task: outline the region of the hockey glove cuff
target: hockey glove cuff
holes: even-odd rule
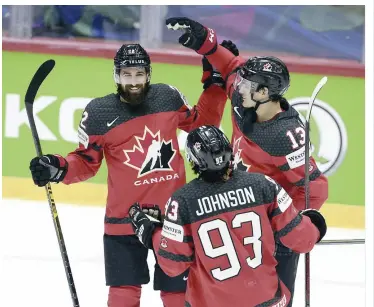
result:
[[[67,172],[68,168],[68,164],[66,160],[62,156],[58,155],[52,155],[48,154],[41,157],[36,157],[31,160],[29,168],[33,179],[34,183],[40,187],[45,185],[50,182],[54,182],[57,183],[63,180]]]
[[[140,241],[145,247],[149,249],[153,249],[152,236],[154,231],[157,226],[161,226],[161,222],[155,222],[151,221],[151,218],[146,215],[142,210],[139,204],[140,203],[136,203],[130,207],[129,212],[129,216],[131,219],[134,231]]]
[[[302,211],[301,210],[301,214],[309,217],[312,223],[316,226],[320,233],[320,236],[318,241],[317,242],[317,243],[320,242],[325,235],[327,231],[327,226],[325,220],[323,216],[319,211],[312,209],[307,209]]]
[[[179,43],[184,46],[193,50],[202,55],[207,55],[211,54],[215,52],[217,48],[217,39],[215,31],[213,29],[207,28],[195,21],[185,17],[174,17],[166,19],[166,24],[168,29],[175,30],[180,30],[184,32],[179,38]]]

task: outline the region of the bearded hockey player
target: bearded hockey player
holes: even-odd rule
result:
[[[186,306],[195,307],[225,307],[229,306],[242,307],[264,306],[281,307],[289,306],[290,293],[276,273],[276,262],[274,258],[275,240],[299,253],[309,252],[317,241],[322,239],[326,232],[326,224],[322,215],[314,209],[299,211],[293,206],[292,200],[285,190],[271,178],[259,173],[249,173],[232,169],[233,152],[228,139],[218,128],[211,126],[203,126],[189,133],[186,147],[187,157],[198,177],[175,192],[167,203],[162,231],[158,223],[151,222],[137,203],[129,210],[139,239],[149,248],[153,248],[162,269],[170,276],[177,276],[189,268],[186,298]]]
[[[202,81],[205,89],[195,107],[191,107],[181,92],[173,86],[165,84],[151,84],[151,62],[148,53],[138,44],[128,44],[121,47],[117,52],[114,59],[114,78],[117,88],[117,93],[94,99],[85,108],[78,128],[79,140],[79,147],[64,158],[58,155],[49,155],[33,158],[29,166],[36,185],[43,186],[49,182],[61,182],[68,184],[84,181],[96,175],[104,156],[108,167],[108,191],[105,216],[104,245],[106,283],[109,287],[108,307],[134,307],[140,305],[141,285],[149,282],[150,278],[147,263],[148,250],[140,243],[134,233],[128,214],[129,207],[136,201],[143,203],[165,203],[172,193],[185,183],[185,172],[183,159],[178,150],[177,128],[182,129],[187,132],[203,124],[219,126],[227,97],[222,87],[224,83],[219,74],[214,72],[211,65],[205,63]],[[161,297],[165,307],[184,306],[184,294],[186,282],[183,278],[186,274],[171,278],[161,271],[160,267],[156,263],[154,281],[154,290],[161,290]]]
[[[305,130],[297,111],[288,104],[287,100],[283,97],[290,85],[290,77],[286,65],[280,60],[274,57],[254,57],[246,60],[227,51],[217,45],[217,37],[215,31],[187,18],[171,18],[166,21],[168,28],[186,31],[179,39],[179,43],[207,57],[210,63],[219,70],[226,81],[226,91],[232,103],[232,119],[233,131],[232,142],[234,150],[236,167],[251,172],[259,172],[269,176],[281,184],[293,200],[295,207],[299,210],[305,209],[304,169],[305,159]],[[293,295],[299,255],[279,244],[277,248],[278,273]],[[309,169],[310,187],[310,207],[319,210],[328,197],[328,183],[326,178],[319,170],[312,156]]]

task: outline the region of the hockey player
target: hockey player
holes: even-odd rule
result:
[[[203,124],[209,124],[219,126],[227,97],[223,88],[224,82],[219,73],[214,73],[212,66],[205,60],[202,81],[205,89],[195,107],[191,107],[182,93],[173,86],[165,84],[151,84],[151,62],[148,53],[138,44],[128,44],[122,46],[117,52],[114,59],[114,78],[117,88],[117,93],[94,99],[85,108],[78,129],[79,147],[65,157],[50,154],[30,160],[30,168],[35,185],[43,186],[49,182],[62,182],[67,185],[87,180],[95,175],[99,169],[104,156],[108,167],[108,191],[106,207],[104,234],[104,248],[106,283],[109,287],[108,307],[134,307],[140,305],[141,285],[148,283],[150,279],[147,263],[148,250],[141,245],[135,235],[128,214],[129,207],[136,201],[143,203],[165,203],[172,193],[186,182],[183,159],[178,150],[177,128],[188,131]],[[165,307],[184,306],[184,294],[186,283],[183,279],[186,274],[171,278],[164,274],[156,263],[154,279],[154,290],[161,290],[161,297]]]
[[[269,176],[281,184],[293,199],[295,207],[299,210],[305,209],[305,196],[304,189],[305,133],[304,126],[300,120],[297,111],[291,107],[283,96],[290,85],[290,77],[286,65],[280,60],[274,57],[255,57],[245,60],[239,56],[235,56],[217,45],[217,40],[215,31],[187,18],[170,18],[166,22],[169,28],[186,30],[184,34],[179,38],[179,42],[183,45],[194,50],[198,53],[206,56],[210,63],[219,70],[226,81],[226,91],[232,103],[232,119],[233,129],[232,144],[235,145],[236,166],[241,169],[252,172],[259,172]],[[277,248],[278,273],[283,281],[293,294],[299,255],[279,244]],[[310,207],[319,210],[328,197],[328,183],[326,178],[319,170],[312,156],[309,169],[310,187]]]
[[[263,306],[282,307],[289,306],[290,292],[276,274],[276,260],[274,259],[275,241],[279,241],[283,244],[299,253],[310,252],[316,242],[323,238],[326,232],[326,224],[322,215],[314,209],[299,211],[293,206],[292,200],[285,190],[271,178],[259,173],[250,173],[232,169],[233,152],[228,139],[218,128],[211,126],[202,126],[188,134],[186,148],[187,157],[198,177],[174,193],[167,203],[162,229],[145,215],[138,204],[131,206],[130,212],[138,237],[146,247],[153,248],[162,269],[170,276],[177,276],[189,268],[186,298],[186,306],[195,307],[205,307],[209,306],[222,307],[232,306],[239,307]]]

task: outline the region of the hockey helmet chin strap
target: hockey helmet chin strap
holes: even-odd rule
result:
[[[254,100],[254,93],[251,93],[251,100],[255,102],[256,104],[254,108],[256,112],[258,108],[261,104],[264,104],[272,100],[270,98],[264,101],[262,101]]]

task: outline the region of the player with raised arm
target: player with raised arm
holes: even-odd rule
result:
[[[62,182],[67,185],[87,180],[95,175],[99,169],[104,156],[108,167],[108,191],[104,224],[104,248],[106,283],[109,287],[108,307],[135,307],[140,305],[141,285],[149,282],[150,278],[147,263],[148,250],[140,243],[134,234],[128,214],[129,207],[136,201],[143,203],[165,203],[172,193],[186,182],[184,162],[178,148],[177,129],[182,129],[187,132],[203,124],[219,126],[227,97],[223,88],[224,82],[220,75],[204,59],[203,78],[204,90],[196,106],[191,107],[182,93],[173,86],[166,84],[151,84],[151,62],[148,53],[138,44],[125,44],[119,49],[114,58],[114,78],[118,91],[103,97],[93,99],[85,108],[78,129],[79,147],[65,157],[49,154],[31,159],[30,165],[31,174],[36,185],[43,186],[50,182]],[[188,273],[171,278],[163,273],[158,264],[155,265],[154,290],[161,290],[161,297],[165,307],[184,306],[184,294],[186,283],[182,277]]]
[[[167,203],[162,228],[145,215],[138,204],[131,206],[130,211],[136,233],[143,244],[149,248],[153,248],[162,269],[170,276],[177,276],[189,268],[186,298],[186,306],[195,307],[220,306],[252,307],[256,306],[281,307],[289,306],[290,292],[277,275],[274,254],[276,241],[280,241],[286,246],[299,253],[309,252],[317,242],[323,238],[326,232],[326,224],[322,215],[314,209],[299,211],[293,206],[292,199],[280,185],[268,176],[262,174],[233,170],[232,164],[233,156],[232,148],[227,138],[218,128],[211,126],[203,126],[189,133],[186,146],[187,157],[198,177],[174,193]]]
[[[226,92],[231,100],[232,108],[232,120],[233,130],[232,141],[237,168],[251,172],[259,172],[269,176],[281,184],[293,200],[295,207],[299,210],[305,209],[305,133],[304,126],[297,111],[283,97],[290,85],[290,76],[286,65],[279,59],[275,57],[253,57],[246,60],[241,57],[229,52],[217,44],[217,37],[215,31],[187,18],[169,18],[166,22],[169,29],[186,31],[179,39],[179,43],[205,56],[209,61],[222,75],[226,82]],[[280,277],[293,295],[299,256],[279,243],[276,250],[276,258],[278,262],[277,270]],[[319,210],[328,197],[328,185],[327,178],[320,172],[313,157],[310,157],[309,184],[310,208]]]

